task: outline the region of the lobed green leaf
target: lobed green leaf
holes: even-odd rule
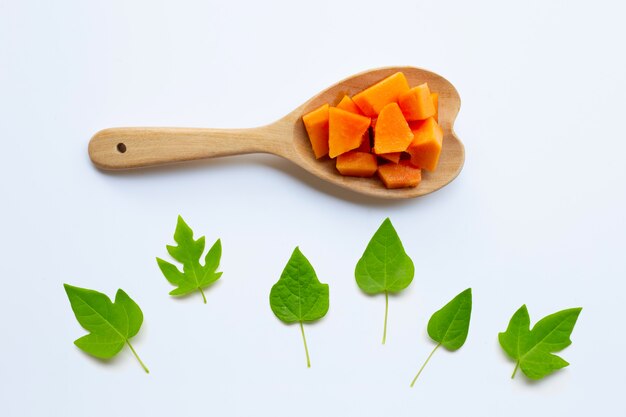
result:
[[[178,286],[169,293],[173,296],[183,296],[199,290],[206,304],[206,298],[202,290],[221,278],[222,272],[216,272],[221,258],[222,251],[221,240],[217,240],[209,250],[204,259],[204,266],[200,261],[205,248],[205,240],[204,235],[195,241],[192,229],[187,225],[181,216],[179,215],[174,236],[177,246],[166,245],[168,253],[184,266],[182,272],[174,265],[160,258],[156,258],[158,266],[165,277],[171,284]]]
[[[88,354],[103,359],[108,359],[120,352],[124,345],[128,344],[144,369],[148,371],[135,352],[128,340],[137,334],[143,322],[143,313],[139,307],[121,288],[116,292],[115,302],[111,302],[108,296],[96,291],[64,284],[65,290],[76,318],[80,325],[90,333],[76,340],[75,345]]]
[[[498,335],[499,343],[508,356],[517,362],[512,378],[519,367],[527,377],[534,379],[540,379],[559,369],[566,367],[569,363],[553,353],[561,351],[572,343],[570,337],[582,308],[570,308],[548,315],[536,323],[534,327],[530,330],[530,319],[527,309],[524,304],[513,315],[506,330]]]

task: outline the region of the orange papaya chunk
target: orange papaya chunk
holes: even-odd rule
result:
[[[402,152],[395,152],[391,153],[378,154],[376,155],[386,160],[397,164],[400,160]]]
[[[340,109],[348,111],[356,114],[363,115],[363,114],[359,108],[348,95],[344,95],[344,96],[340,102],[338,103],[336,107]]]
[[[338,108],[331,107],[329,110],[329,156],[333,158],[348,151],[358,148],[362,143],[364,134],[370,126],[370,118],[352,113]]]
[[[409,89],[408,81],[402,72],[397,72],[374,85],[353,96],[352,100],[361,110],[365,116],[374,117],[379,114],[382,109],[388,104],[393,102],[397,102],[400,95],[408,91]]]
[[[435,114],[435,110],[428,85],[425,83],[412,88],[408,91],[400,95],[398,102],[406,119],[410,121],[427,119]]]
[[[351,151],[340,155],[337,158],[336,166],[338,171],[344,176],[371,177],[376,173],[378,166],[376,156],[370,153],[355,151]]]
[[[420,168],[430,171],[434,171],[437,166],[442,147],[443,135],[443,131],[432,116],[426,120],[414,123],[412,127],[414,138],[407,151],[411,156],[411,163]]]
[[[351,112],[356,114],[363,115],[361,111],[352,100],[348,95],[344,95],[341,101],[337,104],[337,108]],[[369,129],[363,134],[363,139],[361,144],[357,150],[364,152],[371,152],[370,145],[370,138]]]
[[[432,94],[431,92],[431,97],[435,111],[433,117],[436,122],[438,122],[438,100],[439,94],[434,92]]]
[[[316,159],[318,159],[328,154],[329,150],[329,104],[325,104],[320,107],[304,115],[302,118],[314,152]]]
[[[356,150],[360,152],[365,152],[370,153],[372,152],[370,140],[370,130],[368,127],[368,130],[363,134],[361,145]]]
[[[401,160],[398,164],[392,163],[385,164],[378,167],[378,176],[387,188],[396,188],[415,187],[421,182],[421,170],[415,167],[407,160]]]
[[[374,138],[374,145],[377,153],[381,154],[405,151],[413,139],[413,134],[397,103],[393,102],[388,104],[382,109],[376,122]]]

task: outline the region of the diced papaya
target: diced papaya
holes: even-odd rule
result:
[[[377,153],[380,154],[405,151],[413,139],[413,134],[397,103],[393,102],[386,105],[381,111],[376,124],[374,138],[374,145]]]
[[[345,94],[335,108],[326,104],[301,117],[308,135],[316,158],[321,158],[327,155],[335,159],[338,172],[345,176],[370,177],[376,173],[387,188],[415,187],[421,182],[422,170],[434,171],[437,167],[442,148],[443,131],[438,122],[438,112],[439,94],[430,91],[426,83],[410,88],[404,74],[397,72],[351,97]]]
[[[377,154],[377,156],[394,163],[399,163],[402,153],[400,152],[395,152],[391,153]]]
[[[370,118],[352,113],[338,108],[331,107],[329,110],[329,156],[333,158],[348,151],[358,148],[362,143],[364,134],[370,126]]]
[[[421,170],[415,167],[407,160],[401,160],[398,164],[392,163],[385,164],[378,167],[378,176],[387,188],[396,188],[415,187],[421,182]]]
[[[351,112],[349,113],[359,114],[363,117],[361,110],[348,95],[344,95],[338,105],[337,103],[337,108],[343,110]],[[370,139],[370,133],[368,128],[367,130],[363,135],[363,140],[357,150],[361,152],[371,152]]]
[[[363,135],[361,145],[356,150],[360,152],[364,152],[371,153],[371,149],[370,132],[370,128],[368,128],[366,132]]]
[[[409,89],[408,81],[402,72],[397,72],[374,85],[353,96],[352,100],[361,110],[365,116],[374,117],[379,114],[382,109],[388,104],[393,102],[397,102],[400,95],[408,91]]]
[[[336,107],[340,109],[348,111],[356,114],[363,115],[363,114],[359,108],[348,95],[344,95],[344,96],[340,102],[338,103]]]
[[[406,119],[410,121],[423,120],[433,116],[435,114],[435,110],[428,85],[427,83],[423,83],[400,95],[398,102]]]
[[[370,153],[355,151],[351,151],[340,155],[337,158],[336,166],[338,171],[344,176],[371,177],[376,173],[378,166],[376,156]]]
[[[329,104],[325,104],[303,116],[302,118],[312,146],[315,157],[318,159],[328,154],[329,150]]]
[[[411,156],[411,163],[420,168],[430,171],[434,171],[437,166],[442,147],[443,136],[443,132],[441,128],[434,119],[433,116],[423,121],[416,122],[411,125],[414,136],[412,143],[408,147],[407,151]]]
[[[438,122],[438,100],[439,94],[435,92],[431,92],[431,97],[435,111],[433,117],[436,122]]]

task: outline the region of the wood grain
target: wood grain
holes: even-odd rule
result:
[[[286,158],[320,178],[356,192],[372,196],[391,199],[416,197],[438,190],[456,178],[464,164],[464,146],[455,134],[453,126],[460,107],[460,98],[454,86],[444,78],[430,71],[412,67],[390,67],[368,71],[348,78],[323,91],[281,119],[269,125],[250,129],[220,129],[155,127],[113,128],[101,130],[93,136],[89,144],[89,156],[97,167],[106,170],[122,170],[224,156],[253,153],[270,153]],[[327,102],[334,106],[345,94],[352,95],[399,71],[403,71],[412,86],[427,82],[431,90],[439,93],[439,122],[444,132],[442,151],[437,169],[433,172],[422,171],[422,181],[418,187],[388,190],[377,177],[371,178],[346,177],[339,174],[335,167],[335,161],[327,158],[315,160],[301,116]]]

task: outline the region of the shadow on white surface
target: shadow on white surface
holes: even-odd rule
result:
[[[357,205],[365,205],[375,207],[397,207],[411,204],[440,193],[439,191],[414,199],[386,200],[368,196],[330,184],[307,172],[291,162],[272,155],[256,154],[195,161],[123,171],[113,171],[99,170],[104,175],[120,178],[132,179],[147,176],[159,176],[179,174],[191,171],[207,170],[244,165],[257,165],[269,167],[295,178],[302,183],[317,191]],[[443,188],[448,189],[452,184]],[[98,170],[94,165],[93,170]]]

